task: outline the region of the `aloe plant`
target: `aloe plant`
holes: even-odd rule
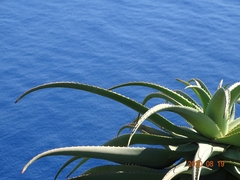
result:
[[[178,180],[185,180],[190,179],[197,180],[201,179],[208,180],[216,179],[220,180],[229,179],[240,179],[240,118],[235,118],[235,105],[240,102],[240,82],[236,83],[231,86],[227,85],[223,86],[223,81],[221,81],[215,93],[212,95],[207,86],[199,79],[195,78],[187,81],[176,79],[185,85],[187,89],[191,89],[195,93],[198,100],[194,100],[191,96],[180,90],[172,90],[160,85],[144,82],[132,82],[119,85],[106,89],[79,83],[69,82],[60,82],[45,84],[32,88],[21,95],[16,102],[17,102],[25,96],[35,91],[46,88],[71,88],[86,91],[112,99],[125,105],[139,113],[137,117],[128,124],[120,128],[117,136],[101,146],[86,146],[58,148],[46,151],[32,158],[23,168],[23,172],[35,161],[43,157],[59,155],[72,156],[60,169],[55,176],[55,180],[63,169],[76,160],[81,160],[69,174],[68,177],[90,158],[102,159],[114,162],[115,164],[93,167],[79,176],[70,178],[71,180],[112,179],[140,180],[149,178],[153,180],[158,179],[167,180],[171,179]],[[150,88],[157,91],[146,96],[141,103],[114,91],[115,89],[130,86],[140,86]],[[160,114],[165,111],[174,113],[182,117],[190,126],[186,127],[179,126],[173,123],[168,119]],[[146,106],[147,102],[156,98],[164,99],[166,102],[150,108]],[[152,147],[132,147],[133,144],[152,145],[160,145]],[[132,129],[131,133],[121,135],[122,130],[128,128]],[[144,125],[144,121],[148,121],[155,126]]]

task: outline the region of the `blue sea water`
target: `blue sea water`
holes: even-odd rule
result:
[[[195,77],[202,79],[209,87],[212,92],[214,92],[220,80],[231,84],[240,80],[240,10],[240,2],[236,0],[225,1],[221,0],[205,1],[192,1],[188,0],[178,1],[169,0],[157,1],[128,1],[124,0],[116,1],[103,0],[99,1],[38,1],[9,0],[0,2],[0,97],[1,115],[0,128],[0,172],[2,180],[17,179],[52,179],[59,168],[68,159],[64,157],[49,157],[35,162],[22,176],[21,171],[26,162],[37,154],[49,149],[66,146],[89,145],[99,145],[116,136],[118,129],[125,124],[131,122],[136,115],[135,112],[111,100],[85,92],[67,89],[53,89],[43,90],[27,96],[17,104],[13,103],[23,92],[34,86],[45,83],[59,81],[68,81],[81,82],[106,88],[120,83],[132,81],[145,81],[157,83],[173,89],[184,89],[183,85],[176,82],[174,78],[180,78],[186,80]],[[122,88],[117,91],[140,101],[149,92],[146,88],[133,87],[135,88]],[[76,175],[94,165],[96,161],[91,161],[75,174]],[[59,179],[64,179],[73,166],[66,169]],[[173,122],[182,125],[186,125],[186,123],[175,118]]]

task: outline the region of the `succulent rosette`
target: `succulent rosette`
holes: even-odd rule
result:
[[[48,88],[69,88],[86,91],[109,98],[121,103],[138,112],[138,116],[128,124],[120,128],[118,136],[112,139],[101,146],[83,146],[58,148],[46,151],[36,156],[27,163],[23,169],[23,173],[34,161],[47,156],[64,155],[72,157],[59,169],[55,177],[55,180],[63,169],[73,162],[79,160],[80,161],[73,170],[69,173],[68,177],[90,158],[102,159],[114,162],[108,165],[98,166],[92,168],[78,176],[69,178],[73,180],[110,179],[116,180],[121,179],[128,180],[143,180],[148,179],[155,180],[185,180],[189,179],[196,180],[202,179],[207,180],[217,179],[219,180],[232,179],[230,180],[240,179],[240,118],[235,118],[235,105],[239,102],[240,94],[240,82],[230,85],[223,86],[223,81],[221,81],[215,93],[211,94],[208,88],[200,79],[195,78],[187,81],[176,79],[185,85],[187,89],[191,89],[196,95],[196,100],[183,91],[177,90],[171,90],[163,86],[151,83],[143,82],[132,82],[123,84],[106,89],[79,83],[69,82],[58,82],[40,85],[27,91],[18,98],[17,102],[28,94],[41,89]],[[146,96],[143,102],[137,102],[131,98],[115,92],[116,88],[135,86],[150,88],[155,91]],[[179,126],[164,116],[162,112],[175,113],[190,125],[187,127]],[[146,104],[152,99],[160,99],[164,99],[165,103],[158,104],[152,107],[147,107]],[[132,129],[131,133],[127,134],[121,134],[122,130],[126,128]],[[140,144],[144,147],[135,147],[134,144]],[[151,122],[147,125],[143,124],[146,121]]]

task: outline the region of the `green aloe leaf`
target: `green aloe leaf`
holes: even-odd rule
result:
[[[240,171],[240,163],[233,161],[224,161],[226,160],[222,161],[226,164],[223,165],[228,164],[230,164],[236,166],[238,168],[239,168]]]
[[[240,152],[239,148],[235,148],[231,147],[232,148],[227,148],[225,152],[220,154],[220,156],[219,154],[220,158],[230,161],[234,161],[240,163]]]
[[[229,112],[230,112],[229,119],[228,119],[228,123],[230,124],[231,123],[235,120],[235,114],[236,114],[236,105],[234,103],[231,109],[229,109]],[[231,126],[229,125],[229,129]],[[228,107],[228,108],[230,108]],[[229,106],[229,105],[228,105]]]
[[[103,96],[112,99],[121,103],[135,110],[140,113],[141,113],[145,112],[148,108],[133,100],[127,97],[112,91],[102,88],[85,84],[83,84],[72,82],[56,82],[54,83],[50,83],[37,86],[23,93],[16,101],[16,103],[22,99],[22,98],[31,93],[38,90],[49,88],[68,88],[86,91],[89,92]]]
[[[196,84],[198,86],[204,90],[209,96],[210,98],[212,96],[211,93],[207,87],[203,82],[202,80],[201,82],[201,80],[197,78],[194,78],[189,81],[189,82],[193,82],[193,80]]]
[[[216,93],[215,93],[207,106],[205,113],[208,116],[217,124],[220,129],[224,136],[227,133],[228,129],[228,125],[226,119],[226,115],[228,112],[226,111],[227,105],[227,95],[224,89],[223,88],[219,88],[221,89],[218,89]]]
[[[149,126],[143,125],[141,125],[138,130],[142,133],[145,134],[150,134],[163,136],[167,136],[172,137],[172,135],[170,135],[170,134],[159,130]],[[118,135],[125,129],[133,129],[135,127],[135,123],[129,123],[131,124],[127,124],[121,127],[118,132],[117,135]]]
[[[67,161],[67,162],[63,164],[61,168],[59,169],[54,178],[54,180],[56,180],[59,175],[68,165],[77,160],[81,158],[75,156],[71,158]]]
[[[211,98],[211,96],[209,96],[209,95],[205,90],[198,86],[192,85],[190,85],[185,88],[189,88],[193,90],[196,94],[200,100],[202,104],[203,108],[204,112],[205,110],[206,109],[209,102]]]
[[[159,168],[168,167],[185,154],[190,154],[194,152],[191,150],[186,151],[186,149],[181,151],[171,151],[166,149],[150,148],[115,147],[107,146],[109,147],[103,146],[82,146],[80,147],[69,147],[53,149],[42,153],[36,156],[29,161],[24,167],[22,172],[24,172],[28,167],[30,165],[37,160],[44,157],[51,156],[60,155],[71,156],[75,156],[81,158],[86,157],[106,160],[122,164],[133,164],[148,167],[155,168]]]
[[[175,105],[182,105],[180,102],[161,92],[155,92],[157,93],[152,93],[146,96],[142,104],[144,105],[150,100],[154,98],[160,98],[166,100],[168,102],[170,102]]]
[[[211,139],[218,137],[222,137],[222,135],[217,126],[209,117],[202,113],[198,111],[193,108],[181,106],[177,106],[166,104],[160,104],[155,106],[145,113],[138,122],[132,132],[132,134],[129,140],[129,144],[130,142],[132,137],[135,133],[136,131],[143,122],[144,120],[148,118],[153,114],[163,111],[171,111],[180,115],[181,116],[189,123],[200,133],[205,136]],[[211,131],[208,130],[211,129]]]
[[[239,147],[240,147],[239,138],[240,140],[240,133],[234,133],[236,134],[227,135],[223,137],[214,139],[213,142],[218,143],[223,143],[236,146]]]
[[[136,179],[140,180],[144,180],[149,178],[153,180],[158,180],[163,177],[167,170],[156,170],[139,166],[129,165],[107,165],[103,166],[95,167],[85,172],[81,175],[77,177],[71,178],[71,180],[96,180],[96,179],[100,180],[104,180],[108,179],[113,180],[120,180],[124,179],[129,180]]]
[[[240,117],[234,120],[229,123],[229,131],[230,131],[235,128],[240,124]]]
[[[131,144],[139,144],[158,145],[165,145],[163,144],[170,145],[178,145],[186,143],[188,143],[190,140],[186,138],[173,138],[165,136],[160,136],[144,134],[135,134],[135,135],[132,139]],[[111,140],[104,144],[104,146],[126,146],[129,138],[131,136],[128,134],[124,135],[122,135],[115,138]],[[57,177],[62,171],[66,167],[71,163],[76,160],[80,158],[78,157],[73,157],[62,166],[58,172],[55,178],[56,179]],[[84,163],[81,162],[81,164],[77,165],[77,167],[71,174]]]
[[[198,97],[200,100],[202,104],[203,108],[204,112],[206,108],[208,103],[211,98],[211,94],[205,84],[198,79],[192,79],[188,82],[185,81],[180,79],[178,79],[176,80],[186,85],[187,87],[185,88],[191,88]],[[195,85],[190,84],[190,82],[191,82],[193,81],[197,84]]]
[[[189,139],[177,138],[173,138],[165,136],[161,136],[145,134],[136,134],[133,138],[131,142],[131,144],[139,144],[158,145],[162,145],[166,144],[177,145],[190,142],[189,141]],[[129,134],[125,134],[114,138],[103,145],[106,146],[126,146],[128,142],[128,140],[130,136]],[[79,159],[79,157],[73,157],[62,166],[59,170],[55,178],[61,173],[63,169],[64,169],[71,163]],[[86,160],[85,158],[83,163],[81,160],[80,165],[79,163],[70,174],[71,174],[84,163],[86,162]]]
[[[67,176],[67,178],[71,176],[78,168],[90,159],[91,158],[86,158],[86,157],[82,159],[71,171]]]
[[[233,135],[237,133],[240,133],[240,124],[236,125],[231,131],[229,131],[227,135]]]
[[[230,94],[231,96],[230,103],[229,107],[232,108],[233,104],[239,99],[240,93],[240,82],[236,83],[229,87]]]
[[[134,144],[139,144],[158,145],[162,145],[166,144],[177,145],[190,142],[189,141],[189,139],[183,138],[172,138],[164,136],[149,135],[141,134],[134,134],[136,135],[132,138],[131,145]],[[128,140],[130,136],[129,134],[125,134],[114,138],[109,141],[102,146],[126,146],[128,142]],[[57,173],[56,177],[55,175],[55,180],[62,171],[64,169],[71,163],[81,158],[77,157],[73,157],[62,166]],[[90,158],[85,158],[70,172],[69,176],[84,163]]]
[[[130,83],[126,83],[115,86],[111,88],[108,88],[111,90],[122,87],[127,86],[143,86],[157,90],[163,93],[172,99],[176,102],[177,102],[185,106],[191,106],[189,107],[199,108],[195,106],[196,105],[192,103],[185,98],[179,94],[167,88],[166,87],[151,83],[145,82],[128,82]]]
[[[86,91],[106,97],[107,97],[123,104],[142,114],[144,114],[148,109],[147,107],[127,97],[112,91],[94,86],[90,86],[90,85],[71,82],[58,82],[54,83],[51,83],[38,86],[31,89],[22,94],[16,101],[17,102],[23,98],[25,96],[35,91],[47,88],[69,88]],[[149,119],[150,121],[158,126],[162,127],[165,131],[170,132],[175,132],[175,133],[193,137],[196,139],[203,140],[206,138],[202,137],[196,133],[188,131],[182,128],[177,126],[169,121],[165,118],[157,114],[153,114]]]
[[[175,90],[175,92],[182,96],[192,103],[193,104],[195,104],[195,107],[199,107],[197,108],[195,108],[201,111],[203,111],[202,108],[194,99],[184,92],[179,90]]]
[[[158,145],[178,145],[188,143],[192,141],[191,139],[185,138],[180,138],[174,137],[164,136],[149,134],[135,134],[132,138],[131,145],[134,144],[139,144]],[[130,134],[126,134],[117,137],[108,142],[107,144],[111,146],[113,145],[116,146],[127,146],[128,141],[130,137]]]

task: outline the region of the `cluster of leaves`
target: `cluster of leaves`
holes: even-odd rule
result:
[[[65,155],[72,156],[59,170],[54,179],[56,179],[63,169],[73,162],[82,158],[79,164],[70,172],[69,176],[90,158],[102,159],[117,163],[114,165],[106,165],[92,168],[77,177],[70,178],[74,180],[81,179],[91,180],[89,179],[124,179],[128,180],[136,179],[140,180],[149,178],[153,180],[157,179],[170,180],[168,179],[181,180],[191,179],[195,180],[204,179],[208,180],[213,179],[223,180],[228,179],[240,179],[240,118],[235,118],[235,108],[236,102],[239,102],[240,92],[240,83],[236,83],[231,86],[223,86],[221,81],[215,93],[212,95],[206,85],[200,80],[195,78],[188,81],[177,79],[180,82],[186,85],[186,88],[192,89],[198,98],[198,102],[184,92],[178,90],[174,91],[162,86],[155,84],[143,82],[132,82],[119,85],[109,89],[105,89],[84,84],[69,82],[59,82],[46,84],[35,87],[27,91],[18,98],[17,102],[28,94],[37,90],[56,87],[71,88],[86,91],[112,99],[123,104],[139,113],[138,117],[133,121],[120,129],[119,133],[126,128],[132,128],[132,133],[120,135],[101,146],[85,146],[58,148],[44,152],[36,156],[25,165],[23,172],[27,169],[29,165],[40,158],[56,155]],[[142,103],[136,101],[112,90],[128,86],[140,86],[150,88],[157,91],[146,96]],[[175,113],[183,118],[189,125],[189,127],[178,126],[160,114],[164,111]],[[165,99],[166,103],[159,104],[151,108],[146,107],[146,103],[155,98]],[[141,147],[143,148],[131,147],[134,144],[161,145],[161,148]],[[148,121],[158,128],[144,125],[144,121]]]

